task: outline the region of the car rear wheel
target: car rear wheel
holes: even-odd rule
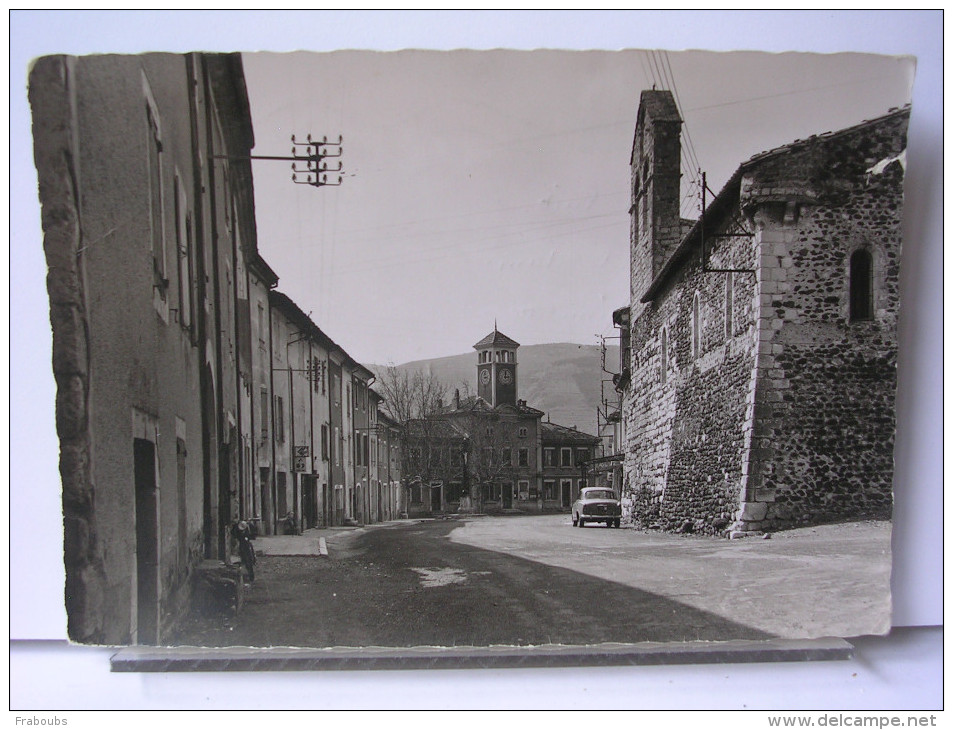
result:
[[[613,527],[618,528],[619,528],[621,523],[621,518],[616,518],[613,523]]]

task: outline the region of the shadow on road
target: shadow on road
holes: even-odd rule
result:
[[[693,641],[761,640],[775,638],[770,634],[662,596],[564,568],[549,566],[513,555],[452,542],[446,537],[458,525],[449,520],[371,530],[335,541],[331,559],[300,557],[266,557],[259,559],[259,578],[249,593],[242,615],[230,620],[194,620],[185,625],[177,641],[180,645],[329,647],[334,646],[465,646],[623,643]]]

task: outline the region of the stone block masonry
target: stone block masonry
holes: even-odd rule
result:
[[[754,361],[754,275],[746,274],[704,273],[697,269],[687,269],[682,279],[642,311],[633,328],[633,342],[643,343],[631,365],[633,375],[626,404],[629,442],[624,487],[633,521],[647,527],[712,534],[719,533],[734,522],[744,486],[751,415],[749,399]],[[717,268],[751,268],[750,240],[744,236],[721,248]],[[661,358],[663,329],[667,353]]]
[[[800,204],[796,220],[781,224],[766,217],[763,222],[761,266],[766,278],[785,281],[784,291],[761,291],[765,315],[781,326],[762,327],[759,362],[759,400],[772,404],[771,414],[755,424],[762,441],[774,447],[770,462],[764,465],[755,498],[768,507],[760,520],[744,512],[740,519],[748,529],[770,529],[778,526],[863,517],[887,518],[891,515],[895,402],[903,169],[898,160],[875,175],[869,171],[881,160],[895,157],[903,150],[906,116],[895,114],[870,127],[832,137],[824,143],[788,154],[794,170],[809,171],[826,183],[812,191],[820,204]],[[850,308],[850,258],[857,250],[870,252],[874,264],[869,286],[874,305],[870,317],[852,319]],[[749,201],[756,200],[761,171],[755,169],[747,186]],[[821,175],[817,167],[836,159],[839,176]],[[761,501],[759,494],[771,495],[771,501]]]
[[[673,226],[672,215],[641,228],[634,224],[631,250],[632,290],[632,376],[622,404],[628,435],[623,494],[627,518],[638,524],[669,530],[740,534],[846,519],[887,518],[891,515],[904,147],[909,110],[901,110],[851,128],[799,142],[757,157],[742,165],[709,207],[704,226],[697,224],[675,249],[652,236]],[[665,138],[633,149],[633,185],[646,164],[636,153],[672,142]],[[636,139],[653,131],[646,125],[637,128]],[[869,266],[851,264],[856,255],[871,262]]]

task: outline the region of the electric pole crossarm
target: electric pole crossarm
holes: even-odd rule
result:
[[[700,194],[701,196],[701,216],[700,220],[701,224],[700,234],[701,238],[701,266],[702,273],[745,273],[752,274],[757,273],[752,269],[720,268],[715,268],[709,267],[707,261],[705,227],[705,219],[707,212],[707,206],[706,191],[716,197],[707,184],[707,174],[699,169],[702,181]],[[749,233],[740,233],[738,234],[725,234],[709,235],[709,238],[725,239],[736,238],[753,238],[755,234]]]
[[[328,173],[343,172],[343,163],[339,161],[336,168],[331,168],[324,160],[330,158],[340,158],[343,154],[343,138],[340,134],[338,140],[329,142],[325,136],[321,141],[313,140],[309,133],[305,141],[298,141],[293,134],[291,138],[293,146],[290,156],[262,155],[213,155],[213,159],[219,160],[240,161],[258,160],[292,162],[292,182],[296,184],[306,184],[314,187],[331,186],[338,186],[342,184],[343,176],[339,175],[336,182],[328,181]],[[302,169],[297,168],[297,163],[306,163]],[[329,147],[337,147],[336,151],[329,151]],[[305,148],[303,154],[298,152],[301,147]]]

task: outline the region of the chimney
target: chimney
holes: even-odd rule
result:
[[[636,308],[640,299],[681,241],[680,192],[680,129],[682,123],[671,91],[652,89],[641,93],[631,157],[631,243],[630,254],[633,315],[637,316]]]

